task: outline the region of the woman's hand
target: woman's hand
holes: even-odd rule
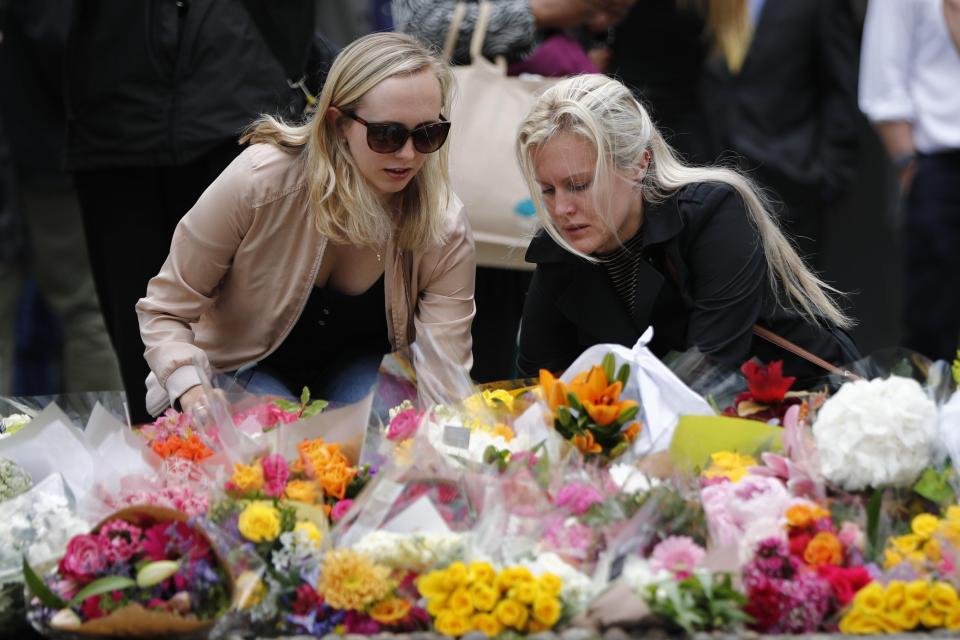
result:
[[[180,408],[183,413],[196,413],[202,409],[206,409],[206,396],[202,385],[195,385],[182,394],[179,399]]]

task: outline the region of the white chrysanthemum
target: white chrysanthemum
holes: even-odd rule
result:
[[[465,541],[462,533],[426,533],[406,534],[377,530],[366,535],[352,547],[356,551],[367,554],[377,563],[396,569],[418,570],[422,571],[435,566],[443,566],[463,557]]]
[[[897,376],[885,379],[863,380],[846,383],[819,411],[813,430],[820,457],[823,474],[831,482],[847,490],[860,490],[867,487],[905,486],[914,482],[931,461],[931,444],[936,430],[936,406],[915,380]]]
[[[524,561],[519,564],[528,568],[534,576],[538,576],[548,572],[557,576],[562,580],[561,599],[572,605],[574,609],[582,609],[592,598],[597,595],[591,578],[563,560],[560,556],[551,551],[537,553],[535,559]]]

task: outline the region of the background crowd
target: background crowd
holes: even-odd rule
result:
[[[337,48],[376,29],[406,31],[441,50],[458,4],[451,0],[300,0],[274,4],[267,0],[31,1],[0,0],[0,365],[0,396],[127,388],[133,420],[146,420],[142,391],[147,369],[134,306],[166,258],[175,224],[241,149],[237,133],[262,111],[294,117],[308,107]],[[512,72],[558,76],[597,71],[613,75],[632,88],[676,148],[693,162],[724,161],[747,171],[781,203],[780,219],[812,266],[840,290],[849,292],[848,310],[860,323],[853,333],[863,353],[902,343],[931,357],[951,358],[960,334],[956,229],[960,211],[960,27],[954,0],[493,0],[483,55],[506,58]],[[503,265],[477,268],[473,377],[479,381],[514,377],[516,334],[530,273]],[[466,64],[479,6],[467,2],[452,55],[453,64]]]

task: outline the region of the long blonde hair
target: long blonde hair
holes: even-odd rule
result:
[[[443,111],[450,103],[452,76],[447,66],[411,36],[397,33],[375,33],[358,39],[342,50],[332,65],[313,115],[302,124],[291,124],[271,115],[262,115],[248,127],[240,139],[241,143],[269,143],[301,152],[308,186],[308,198],[315,215],[316,228],[333,242],[361,246],[380,246],[392,237],[401,249],[411,250],[441,243],[444,237],[444,219],[450,196],[447,146],[429,155],[421,169],[392,203],[386,203],[361,175],[339,129],[346,115],[333,124],[325,116],[331,105],[346,111],[354,110],[365,95],[381,82],[391,77],[412,75],[427,70],[435,74],[440,84]]]
[[[577,76],[562,81],[545,91],[522,123],[519,131],[516,149],[519,163],[533,198],[539,218],[548,234],[566,250],[593,262],[598,260],[577,250],[565,240],[546,211],[541,192],[536,182],[535,165],[537,150],[560,133],[572,133],[587,141],[596,152],[597,157],[594,173],[594,184],[599,184],[612,171],[624,173],[636,172],[646,151],[650,154],[649,166],[640,184],[640,195],[644,202],[655,203],[669,197],[688,184],[710,182],[726,184],[735,190],[745,203],[752,223],[758,231],[766,259],[769,283],[779,303],[785,292],[787,305],[814,323],[822,323],[825,318],[845,329],[854,323],[836,304],[829,293],[840,293],[812,273],[780,230],[770,211],[770,202],[749,178],[735,170],[723,167],[692,167],[680,160],[655,127],[646,111],[623,84],[606,76],[593,74]]]

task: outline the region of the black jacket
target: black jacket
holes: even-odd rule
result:
[[[294,94],[287,84],[284,69],[270,50],[242,0],[85,0],[77,2],[68,47],[67,90],[67,161],[72,170],[132,166],[165,166],[186,164],[235,136],[260,113],[284,111]],[[303,51],[309,47],[313,28],[290,27],[291,37],[302,38]]]
[[[758,17],[755,32],[740,72],[732,75],[721,56],[711,56],[705,64],[702,91],[706,119],[712,130],[714,149],[731,150],[743,157],[747,168],[759,170],[757,176],[763,185],[773,187],[787,202],[813,194],[822,203],[835,199],[855,176],[859,115],[857,96],[858,31],[849,0],[766,0]]]
[[[648,347],[660,357],[671,351],[685,351],[694,347],[733,368],[755,356],[765,362],[783,359],[786,373],[811,382],[825,373],[807,362],[752,335],[752,326],[758,324],[831,362],[842,363],[859,357],[851,340],[839,329],[818,327],[775,302],[767,275],[766,261],[759,238],[741,198],[729,186],[710,183],[689,185],[665,201],[646,208],[643,226],[643,254],[646,260],[640,264],[635,313],[631,313],[618,297],[604,266],[587,262],[561,248],[542,230],[531,243],[525,258],[537,265],[526,300],[520,334],[519,368],[525,375],[535,375],[540,368],[561,372],[589,346],[609,342],[632,347],[647,326],[654,326],[654,338]]]

